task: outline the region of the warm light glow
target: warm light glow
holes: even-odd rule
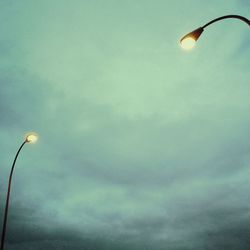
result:
[[[192,49],[195,45],[196,44],[196,40],[193,38],[191,37],[188,37],[184,38],[181,42],[181,46],[183,49],[188,50]]]
[[[38,139],[38,135],[34,133],[31,133],[26,136],[26,141],[29,143],[35,143]]]

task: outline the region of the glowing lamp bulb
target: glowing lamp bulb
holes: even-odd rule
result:
[[[181,47],[186,50],[189,50],[193,48],[196,44],[196,40],[192,37],[188,37],[184,38],[181,42]]]
[[[188,50],[192,49],[195,45],[197,40],[198,40],[204,29],[203,27],[199,27],[199,28],[191,32],[186,35],[180,40],[181,46],[183,49]]]
[[[38,138],[38,135],[33,133],[32,134],[28,134],[26,137],[26,142],[30,143],[34,143],[37,142]]]

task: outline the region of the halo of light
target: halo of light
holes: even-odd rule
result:
[[[189,50],[193,48],[196,44],[196,40],[192,37],[188,37],[184,38],[181,42],[181,47],[186,50]]]
[[[38,139],[38,135],[35,133],[30,133],[26,135],[26,142],[31,143],[36,143]]]

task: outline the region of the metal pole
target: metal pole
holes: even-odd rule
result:
[[[250,20],[245,17],[238,15],[227,15],[220,17],[213,20],[209,22],[203,26],[201,27],[204,28],[215,22],[219,21],[223,19],[231,18],[235,18],[240,20],[246,23],[250,26]]]
[[[21,150],[25,144],[26,144],[27,140],[25,140],[20,147],[17,152],[13,162],[9,177],[8,187],[6,199],[5,209],[4,213],[4,217],[2,231],[1,242],[1,246],[0,250],[4,250],[5,237],[6,233],[7,220],[8,214],[9,200],[10,196],[11,188],[12,177],[16,161]]]

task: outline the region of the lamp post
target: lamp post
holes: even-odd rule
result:
[[[20,152],[25,144],[28,143],[34,143],[36,142],[38,138],[37,134],[33,133],[31,133],[27,135],[24,142],[22,143],[15,156],[10,173],[9,177],[8,188],[6,198],[5,208],[4,215],[2,231],[1,241],[1,245],[0,250],[4,250],[4,246],[5,240],[6,230],[8,213],[9,201],[11,189],[11,185],[13,173],[16,161]]]
[[[180,41],[182,48],[187,49],[192,49],[195,45],[196,41],[197,41],[204,30],[205,28],[213,23],[224,19],[233,18],[238,19],[246,23],[250,26],[250,20],[245,17],[238,15],[227,15],[214,19],[213,20],[198,28],[182,37]]]

